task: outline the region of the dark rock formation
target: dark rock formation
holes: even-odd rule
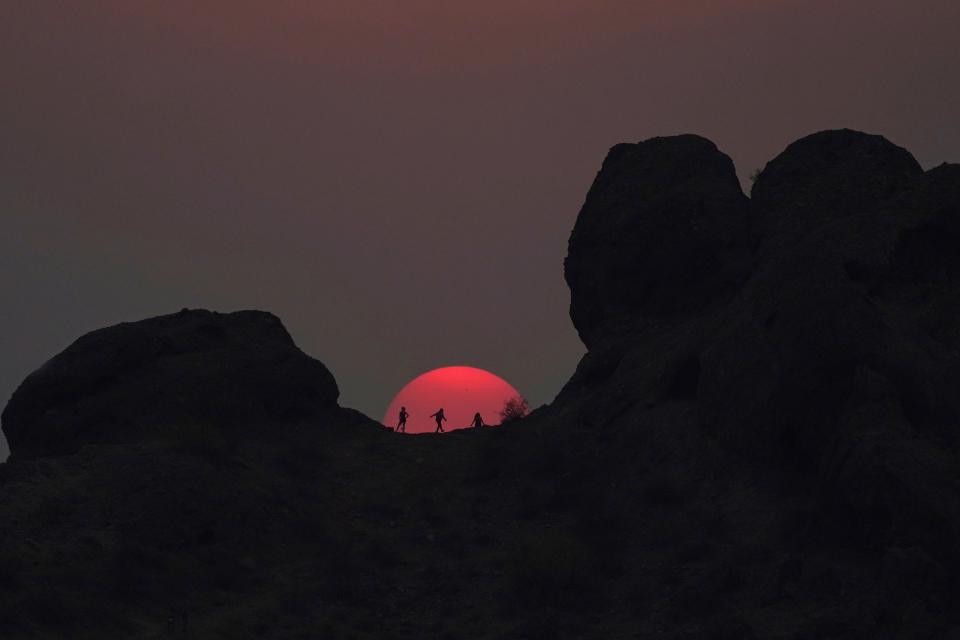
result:
[[[589,192],[570,239],[564,274],[571,291],[571,318],[586,346],[593,346],[595,333],[605,324],[633,314],[655,315],[697,312],[730,296],[746,273],[749,263],[747,240],[748,201],[741,190],[732,161],[711,142],[695,135],[656,139],[636,144],[620,144],[611,149]]]
[[[892,144],[883,137],[849,130],[821,132],[794,142],[779,156],[768,164],[758,177],[751,194],[758,234],[765,238],[784,233],[798,235],[839,219],[864,213],[872,213],[883,203],[909,190],[923,171],[909,152]]]
[[[654,320],[646,310],[659,301],[638,276],[636,294],[652,298],[634,303],[631,316],[614,329],[588,334],[592,348],[554,407],[584,406],[579,418],[588,425],[607,408],[622,413],[646,407],[646,414],[676,412],[667,422],[682,426],[686,411],[696,411],[699,438],[716,439],[726,454],[756,474],[756,482],[780,488],[779,519],[795,508],[800,520],[782,523],[799,562],[818,563],[841,549],[857,554],[864,567],[886,567],[891,592],[877,596],[895,610],[906,597],[902,579],[930,570],[932,576],[912,596],[934,610],[952,596],[960,567],[960,394],[960,353],[957,328],[960,317],[960,167],[945,165],[924,174],[910,154],[880,137],[849,131],[822,132],[793,144],[758,176],[750,205],[755,254],[751,273],[728,304]],[[578,237],[598,237],[606,222],[593,216],[595,198],[589,198],[570,243],[573,255]],[[676,235],[668,226],[645,226],[643,246],[676,247]],[[595,261],[594,281],[618,280],[623,268]],[[674,269],[669,259],[643,264],[648,278]],[[592,295],[610,296],[590,304],[602,309],[621,300],[601,287],[590,287]],[[667,153],[664,165],[700,166],[701,155],[689,151],[686,163]],[[572,278],[573,322],[583,321],[584,313]],[[861,619],[845,624],[852,635],[874,623]],[[642,225],[645,209],[636,203],[634,224]],[[879,619],[891,612],[880,607],[872,610]],[[678,285],[677,297],[691,291]]]
[[[0,471],[0,632],[3,637],[374,637],[786,639],[955,638],[960,634],[960,393],[960,167],[944,165],[924,174],[907,152],[876,136],[841,130],[817,134],[792,145],[758,177],[751,201],[741,193],[728,158],[706,140],[689,135],[615,147],[597,176],[571,238],[565,274],[571,287],[571,316],[589,350],[554,403],[502,428],[462,430],[445,436],[399,436],[336,404],[336,386],[325,367],[298,352],[277,320],[267,314],[189,312],[91,333],[26,380],[2,418],[15,455]]]
[[[102,329],[84,336],[27,378],[14,394],[2,415],[3,427],[13,456],[60,454],[75,451],[83,444],[128,442],[180,438],[184,432],[207,422],[228,430],[300,420],[336,406],[339,393],[335,380],[324,365],[301,352],[275,315],[253,311],[224,314],[185,309],[179,313]]]

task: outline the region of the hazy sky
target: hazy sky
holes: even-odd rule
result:
[[[31,0],[5,3],[0,28],[0,403],[25,376],[84,332],[113,323],[194,307],[228,310],[259,307],[280,315],[303,350],[325,362],[339,381],[343,402],[378,419],[395,392],[422,371],[451,363],[483,367],[506,378],[536,405],[550,401],[573,370],[583,350],[567,316],[568,295],[561,273],[567,238],[585,194],[608,148],[615,143],[684,132],[705,134],[733,157],[743,178],[794,139],[816,130],[846,126],[881,133],[912,151],[924,166],[960,160],[960,3],[955,0],[655,0],[502,0],[470,5],[442,0],[259,0]]]

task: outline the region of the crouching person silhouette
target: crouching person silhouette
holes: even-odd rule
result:
[[[471,425],[472,427],[477,428],[483,426],[484,424],[483,420],[479,412],[476,412],[473,418]]]

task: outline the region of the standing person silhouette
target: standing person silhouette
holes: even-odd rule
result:
[[[435,418],[437,426],[435,433],[444,433],[442,422],[447,420],[444,414],[444,409],[440,408],[436,413],[429,416]]]
[[[409,415],[404,406],[402,406],[399,415],[399,420],[396,432],[401,433],[399,432],[405,433],[406,422]]]
[[[474,416],[472,421],[471,426],[476,428],[484,426],[483,420],[479,412],[476,412]]]

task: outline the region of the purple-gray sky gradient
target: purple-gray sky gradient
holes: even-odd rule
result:
[[[587,189],[609,145],[688,131],[708,136],[733,157],[744,178],[799,136],[824,128],[849,127],[880,133],[913,151],[923,166],[960,160],[960,4],[955,0],[786,0],[616,1],[592,0],[500,0],[474,6],[437,0],[325,2],[321,0],[228,1],[32,0],[4,6],[0,29],[0,398],[3,404],[23,377],[84,332],[106,325],[190,307],[267,309],[280,315],[301,347],[330,366],[341,387],[343,403],[378,418],[396,391],[417,374],[438,366],[466,363],[504,376],[536,405],[551,400],[583,353],[567,315],[568,294],[561,273],[568,235]]]

